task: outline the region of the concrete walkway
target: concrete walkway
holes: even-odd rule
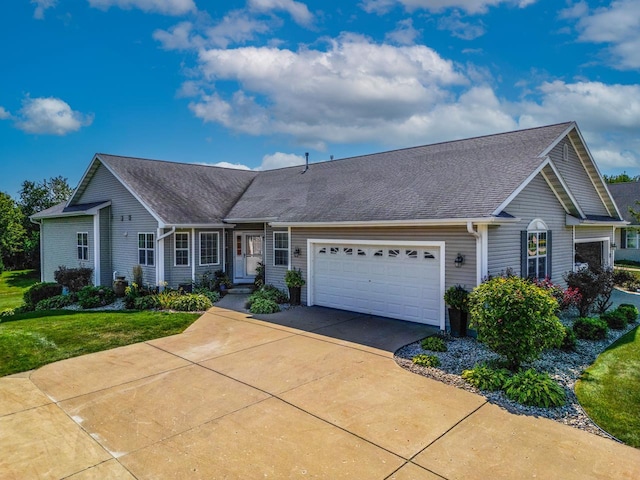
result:
[[[203,479],[312,478],[397,479],[615,479],[640,479],[640,451],[548,420],[512,415],[486,402],[484,398],[402,370],[392,359],[394,349],[429,334],[430,327],[313,307],[288,310],[265,321],[227,309],[213,308],[182,334],[62,361],[24,375],[0,378],[0,479]]]

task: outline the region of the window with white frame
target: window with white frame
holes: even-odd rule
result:
[[[289,236],[288,232],[273,232],[274,256],[274,266],[288,266],[289,252]]]
[[[219,264],[219,234],[216,232],[200,232],[200,266],[209,265],[215,265]]]
[[[88,232],[77,232],[77,256],[78,260],[85,261],[89,259],[88,252],[89,251],[88,244]]]
[[[530,223],[526,233],[526,278],[532,278],[543,279],[549,275],[549,253],[548,248],[550,233],[545,223],[542,220],[536,219]]]
[[[626,248],[629,249],[638,249],[640,244],[638,237],[639,235],[639,231],[634,229],[626,229]]]
[[[138,245],[139,259],[138,261],[140,265],[153,266],[155,263],[155,235],[152,233],[138,233]]]
[[[175,266],[190,266],[190,255],[189,236],[189,232],[175,232]]]

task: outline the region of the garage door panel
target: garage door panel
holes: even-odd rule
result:
[[[312,268],[314,296],[314,303],[319,305],[431,324],[439,325],[441,299],[440,274],[440,247],[393,247],[382,245],[364,245],[316,244],[313,249],[314,255]]]

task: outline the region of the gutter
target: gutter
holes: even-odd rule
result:
[[[516,217],[512,218],[482,217],[475,218],[420,220],[403,220],[381,221],[347,221],[325,222],[288,222],[284,221],[280,222],[274,221],[269,224],[274,227],[376,227],[390,227],[413,226],[442,226],[444,225],[465,226],[470,223],[474,223],[480,225],[518,223],[522,219]]]

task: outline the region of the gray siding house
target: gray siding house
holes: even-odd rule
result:
[[[284,273],[291,268],[301,269],[307,282],[302,293],[302,302],[435,325],[445,329],[446,317],[443,295],[446,288],[459,283],[471,289],[487,277],[510,269],[523,276],[545,278],[563,284],[563,274],[575,268],[575,263],[612,264],[615,230],[626,225],[575,123],[568,123],[260,172],[96,154],[69,202],[38,213],[31,218],[42,225],[42,280],[51,280],[58,265],[93,267],[97,284],[110,285],[115,274],[130,277],[134,265],[141,264],[148,284],[173,286],[195,280],[206,271],[223,270],[237,283],[252,283],[258,262],[265,264],[266,282],[284,288]]]

